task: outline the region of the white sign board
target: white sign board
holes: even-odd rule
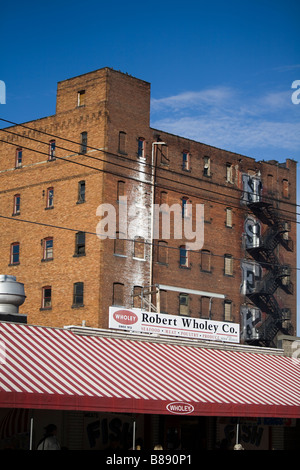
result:
[[[240,343],[240,329],[237,323],[213,321],[208,319],[204,319],[149,312],[134,308],[128,309],[121,307],[109,307],[109,328],[118,329],[135,332],[148,333],[198,339]]]

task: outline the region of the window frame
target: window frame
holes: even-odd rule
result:
[[[19,168],[22,167],[23,157],[23,151],[22,147],[18,147],[16,150],[15,161],[15,168]]]
[[[43,261],[49,261],[53,260],[53,258],[54,242],[53,237],[47,237],[43,239]],[[48,247],[47,245],[50,243],[50,244]]]
[[[289,199],[290,196],[289,191],[289,180],[285,178],[283,179],[282,180],[282,197],[286,199]]]
[[[113,293],[112,304],[113,306],[117,306],[119,307],[124,306],[124,284],[119,282],[114,282],[113,285]],[[115,294],[117,294],[116,290],[118,288],[120,288],[120,292],[118,294],[120,294],[120,297]],[[120,300],[120,303],[117,303],[116,300]]]
[[[14,197],[13,214],[14,215],[20,215],[21,198],[21,195],[19,194],[15,194]]]
[[[78,189],[77,200],[77,204],[85,203],[86,201],[86,197],[85,199],[86,193],[86,184],[85,180],[82,180],[78,182]]]
[[[52,286],[48,285],[42,287],[42,304],[41,309],[44,310],[48,310],[52,309]],[[46,298],[46,291],[50,291],[50,296],[47,296]]]
[[[116,235],[114,241],[114,254],[115,256],[126,257],[125,248],[125,238],[124,233],[120,232],[116,232]]]
[[[134,245],[133,258],[137,260],[141,260],[141,261],[145,260],[145,238],[141,236],[138,236],[134,238]]]
[[[146,143],[145,138],[141,137],[139,137],[138,140],[138,153],[137,151],[138,158],[146,159],[145,158],[145,151]]]
[[[81,281],[73,283],[73,302],[72,306],[73,308],[83,307],[84,305],[84,282]]]
[[[230,163],[226,163],[226,182],[232,184],[234,183],[233,173],[234,169],[232,164]]]
[[[135,308],[142,309],[142,299],[143,287],[141,286],[136,285],[134,286],[133,287],[133,298],[132,307]]]
[[[224,321],[228,322],[232,321],[232,301],[230,300],[224,300]],[[227,318],[228,312],[229,314],[229,318]],[[229,307],[229,313],[227,310]]]
[[[16,265],[20,264],[20,242],[13,242],[15,243],[11,243],[10,248],[10,265]],[[15,254],[14,249],[16,246],[18,249],[18,250]],[[17,260],[13,259],[16,257],[14,256],[17,256]]]
[[[53,161],[57,158],[55,158],[56,145],[56,141],[53,139],[49,141],[49,154],[48,161]]]
[[[232,208],[228,207],[226,209],[225,221],[225,225],[226,227],[231,228],[233,227],[233,212]]]
[[[211,260],[212,255],[210,250],[204,249],[200,251],[201,255],[201,272],[210,273],[212,272]]]
[[[126,147],[127,133],[124,131],[119,131],[118,149],[118,153],[120,153],[126,155]]]
[[[80,154],[86,154],[87,152],[87,147],[88,135],[87,131],[82,131],[80,135]]]
[[[179,256],[180,256],[179,260],[179,264],[181,268],[188,268],[189,266],[189,251],[184,244],[179,247]]]
[[[182,316],[189,316],[189,309],[190,299],[189,294],[181,293],[179,295],[179,315]],[[186,311],[181,311],[183,310],[188,310]],[[184,298],[184,303],[183,301]]]
[[[211,177],[211,161],[210,157],[206,156],[204,156],[203,159],[203,176],[207,177]]]
[[[125,197],[126,193],[126,185],[125,181],[121,180],[120,179],[117,183],[117,201],[120,202],[120,198],[123,197]]]
[[[168,265],[168,242],[164,240],[159,240],[157,244],[157,262],[160,264],[164,265]]]
[[[54,189],[53,187],[49,187],[48,189],[47,187],[47,192],[46,207],[47,209],[51,209],[54,208]],[[52,196],[51,194],[52,192]]]
[[[185,150],[182,153],[182,170],[186,171],[190,171],[190,152]]]
[[[86,254],[86,232],[82,231],[80,231],[75,233],[75,248],[74,257],[78,257],[85,256]],[[83,243],[82,240],[80,243],[80,237],[84,238],[83,239]]]
[[[86,97],[85,90],[79,90],[77,93],[77,107],[81,107],[85,106],[85,99]]]
[[[232,255],[230,254],[225,254],[224,257],[224,275],[232,277],[233,275],[233,262],[234,260]]]

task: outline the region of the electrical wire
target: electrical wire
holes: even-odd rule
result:
[[[55,134],[51,134],[44,131],[27,126],[23,124],[18,124],[12,121],[10,121],[0,118],[0,120],[14,125],[15,126],[23,127],[29,130],[43,134],[47,135],[47,136],[61,140],[80,146],[81,143],[59,136]],[[109,155],[116,157],[119,159],[126,160],[132,163],[137,163],[124,155],[120,156],[121,155],[109,151],[90,146],[86,144],[85,147],[96,151],[102,152]],[[80,153],[80,155],[84,155],[85,157],[123,167],[132,171],[137,171],[140,173],[149,174],[148,172],[144,172],[139,169],[131,168],[111,162],[94,157],[86,154]],[[10,133],[17,136],[21,138],[29,139],[49,146],[49,142],[44,142],[27,136],[12,132],[7,129],[0,129],[0,131]],[[216,184],[221,187],[239,192],[241,195],[246,193],[247,195],[248,192],[233,186],[229,188],[213,181],[209,181],[210,184]],[[284,200],[279,200],[278,198],[274,198],[270,195],[268,195],[268,201],[279,201],[292,206],[300,207],[300,204],[292,203],[288,201]],[[146,166],[150,168],[156,168],[156,166],[144,161],[140,160],[138,164]],[[200,179],[190,174],[189,174],[187,179],[195,179],[197,182]],[[182,178],[182,173],[177,172],[172,169],[172,174],[175,174]],[[71,150],[59,146],[55,147],[69,152],[73,152]],[[218,192],[207,189],[207,191],[223,196],[223,193],[218,193]],[[173,182],[178,182],[178,181],[163,177],[159,177]],[[165,168],[161,167],[158,169],[161,171],[171,171]],[[234,199],[234,196],[228,196]],[[239,201],[240,201],[240,198],[235,198]],[[193,187],[189,184],[188,186]],[[3,142],[10,143],[5,141]]]
[[[90,235],[97,236],[98,238],[105,237],[111,240],[122,240],[134,243],[136,240],[130,238],[126,238],[108,237],[104,234],[100,234],[96,232],[85,231],[85,230],[66,227],[50,224],[22,219],[18,217],[14,217],[6,216],[0,214],[0,218],[15,221],[41,226],[48,227],[54,229],[64,230],[77,233],[80,232]],[[143,240],[143,241],[139,239],[138,243],[142,244],[146,246],[160,247],[159,241],[156,243]],[[263,264],[264,266],[277,267],[281,267],[283,264],[279,264],[269,263],[264,261]],[[234,261],[251,261],[247,258],[240,258],[232,257],[231,259]],[[164,249],[172,250],[176,250],[178,252],[179,247],[165,246],[164,244]],[[195,250],[189,249],[188,252],[191,253],[195,253],[201,256],[201,250]],[[220,258],[224,258],[224,255],[220,255],[210,252],[211,256]],[[300,271],[300,268],[294,267],[290,267],[290,269]]]
[[[55,159],[62,160],[67,162],[76,164],[83,167],[107,173],[120,177],[127,179],[131,179],[137,182],[148,184],[152,186],[158,187],[158,185],[143,180],[139,180],[128,175],[120,174],[110,171],[106,169],[102,169],[88,165],[84,163],[71,160],[69,157],[58,157],[56,154]],[[37,222],[16,218],[0,215],[0,217],[4,219],[17,220],[21,222],[29,223],[39,225],[49,226],[54,228],[58,228],[66,230],[78,232],[83,230],[65,228],[67,227],[53,226]],[[117,163],[106,161],[108,160],[102,160],[96,157],[93,157],[84,153],[76,153],[72,156],[82,156],[103,162],[118,166],[127,170],[142,172],[138,169],[132,168],[117,164]],[[29,128],[28,126],[20,125],[36,132],[43,133],[53,137],[73,143],[77,145],[81,145],[80,143],[64,138],[51,134],[46,133],[37,129]],[[5,129],[0,129],[0,131],[8,132],[21,138],[26,138],[37,142],[45,145],[49,145],[49,142],[45,142],[26,136],[19,134],[14,133]],[[107,154],[123,159],[120,155],[109,152],[99,149],[91,147],[87,145],[86,147],[94,150],[101,151]],[[196,197],[202,200],[206,200],[228,206],[229,205],[220,201],[211,201],[211,199],[206,198],[202,196],[196,195],[192,195],[192,197]],[[22,148],[44,155],[46,155],[49,159],[49,152],[43,152],[27,147],[22,146]],[[186,192],[184,193],[174,188],[167,187],[162,189],[167,189],[181,194],[186,196]],[[1,142],[19,147],[21,145],[16,144],[0,139]],[[174,180],[168,178],[159,177],[177,184],[182,182]],[[192,187],[201,190],[204,188],[201,188],[183,183],[186,186]],[[248,212],[248,209],[240,206],[236,206],[239,210],[242,209]],[[63,147],[55,146],[58,148],[71,152],[71,150]],[[217,191],[207,190],[215,194],[220,195],[222,194],[215,192]],[[165,247],[169,249],[174,249],[178,250],[178,248],[167,246],[169,247]],[[18,126],[18,124],[13,123],[0,118],[0,120],[6,121]],[[218,256],[223,257],[223,255],[218,255],[211,253],[212,256]],[[143,242],[149,244],[155,246],[155,243]],[[98,233],[89,232],[84,232],[96,235]],[[128,159],[130,162],[135,163],[132,159]],[[232,258],[237,260],[242,261],[242,259],[236,258]],[[235,188],[242,193],[246,192]],[[300,214],[292,212],[293,215],[298,215]],[[135,240],[129,239],[126,240],[132,242]],[[279,211],[288,213],[291,211]],[[290,220],[295,223],[300,223],[296,221]],[[183,175],[180,173],[176,173],[180,176]],[[291,203],[290,204],[297,206],[297,204]],[[240,199],[236,198],[235,199],[240,202]],[[300,268],[291,268],[294,269],[299,270]],[[153,165],[146,164],[151,167]],[[283,201],[284,203],[288,203],[287,201]],[[193,252],[193,249],[188,251]],[[147,172],[145,173],[151,177]],[[229,195],[229,197],[235,197]],[[279,199],[273,199],[277,201]],[[230,187],[229,189],[234,189]],[[198,253],[200,251],[195,251]],[[268,263],[263,263],[266,265]],[[224,188],[228,189],[227,187]]]
[[[55,159],[63,160],[72,163],[101,172],[112,174],[125,179],[129,179],[152,186],[158,187],[179,193],[185,197],[187,193],[172,187],[163,187],[161,184],[153,183],[135,178],[129,175],[119,174],[107,169],[99,168],[72,160],[68,157],[61,157],[55,156]],[[190,187],[201,191],[210,192],[224,198],[224,193],[218,193],[212,190],[202,188],[176,180],[159,176],[160,179],[164,179],[170,182],[178,184],[184,184],[185,187]],[[108,162],[86,154],[84,153],[73,153],[73,156],[79,155],[103,162],[118,166],[127,170],[141,172],[140,170],[123,166],[112,162]],[[203,200],[205,200],[228,206],[228,203],[217,200],[212,201],[210,198],[193,194],[188,195]],[[27,150],[47,156],[49,160],[49,152],[44,152],[27,147],[23,145],[22,148]],[[12,134],[22,138],[27,138],[36,141],[45,145],[49,145],[49,142],[45,142],[35,139],[10,132]],[[289,213],[293,216],[300,215],[300,213],[284,210],[280,210],[281,213]],[[20,147],[20,145],[0,139],[0,142],[18,147]],[[279,219],[292,222],[299,223],[300,222],[289,219],[278,217]],[[241,210],[248,211],[247,207],[242,209],[240,205],[233,207]],[[240,199],[230,195],[225,196],[237,200],[240,204]],[[61,147],[57,147],[70,152],[72,150]],[[243,191],[241,192],[245,194],[247,192]],[[232,190],[231,186],[228,190]],[[286,203],[286,201],[282,201],[280,202]],[[77,145],[81,145],[78,142]],[[114,155],[120,157],[118,155]]]

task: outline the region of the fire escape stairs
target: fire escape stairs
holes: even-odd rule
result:
[[[282,288],[286,293],[293,294],[293,285],[290,281],[290,267],[287,265],[281,265],[275,251],[280,242],[287,250],[292,251],[293,247],[292,240],[286,239],[285,235],[289,230],[287,224],[283,223],[279,220],[277,211],[272,204],[262,201],[248,204],[248,206],[257,217],[268,226],[267,232],[260,242],[259,246],[246,248],[249,253],[260,265],[268,270],[267,274],[256,285],[255,290],[248,294],[248,297],[255,305],[268,314],[267,318],[257,330],[259,334],[260,341],[265,345],[269,345],[273,344],[274,339],[279,331],[285,334],[291,334],[291,327],[284,327],[284,322],[290,319],[291,314],[290,309],[280,307],[274,294],[278,288]]]

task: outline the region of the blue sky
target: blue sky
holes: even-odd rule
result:
[[[292,83],[300,78],[300,4],[299,0],[205,1],[154,0],[150,2],[87,0],[83,2],[65,0],[48,2],[32,1],[16,2],[3,2],[0,8],[1,26],[0,34],[1,44],[0,79],[6,83],[6,105],[0,104],[0,117],[16,122],[25,122],[55,113],[56,86],[58,81],[107,66],[150,82],[152,99],[151,126],[262,160],[275,159],[281,162],[288,158],[300,161],[300,106],[292,103]],[[0,128],[7,125],[0,121]],[[300,163],[298,167],[298,182],[300,171]]]

